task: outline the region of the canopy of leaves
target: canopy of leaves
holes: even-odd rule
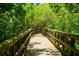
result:
[[[39,4],[11,4],[7,3],[9,4],[5,3],[7,4],[0,4],[0,42],[4,41],[5,40],[15,36],[24,31],[25,31],[30,28],[35,27],[47,27],[53,29],[55,29],[63,31],[74,34],[78,34],[79,32],[79,4],[72,4],[74,3],[70,4],[65,3],[67,4],[62,3],[64,4],[55,4],[57,3],[53,4],[41,4],[43,3]]]

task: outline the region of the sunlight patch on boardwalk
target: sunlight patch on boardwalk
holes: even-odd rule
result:
[[[30,56],[57,56],[55,55],[60,56],[61,54],[55,47],[51,42],[50,44],[50,42],[46,37],[41,34],[36,34],[38,35],[34,35],[32,36],[30,41],[27,47],[27,55]]]

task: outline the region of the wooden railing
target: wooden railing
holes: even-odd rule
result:
[[[0,44],[0,55],[5,55],[10,56],[13,55],[11,56],[16,55],[23,55],[24,51],[25,50],[27,45],[29,41],[30,36],[31,38],[32,33],[31,29],[28,30],[24,32],[25,33],[19,34],[19,35],[15,37],[5,41]]]
[[[74,46],[77,40],[78,42],[79,40],[79,35],[76,35],[68,34],[64,32],[59,31],[46,28],[42,30],[42,32],[50,41],[50,42],[54,44],[57,49],[62,53],[60,54],[67,56],[65,55],[70,56],[68,55],[72,56],[76,56],[74,55],[79,56],[79,50],[74,47],[76,46]]]
[[[26,55],[27,51],[27,44],[29,43],[30,39],[31,36],[36,33],[41,33],[47,37],[52,44],[54,44],[55,47],[60,51],[62,55],[67,56],[79,56],[79,50],[74,47],[76,46],[74,46],[77,41],[79,41],[79,35],[74,35],[59,31],[46,28],[42,28],[40,29],[30,29],[21,34],[19,34],[19,35],[15,37],[5,41],[1,43],[0,44],[0,55],[1,55],[5,56],[3,55],[12,56],[10,55],[14,56],[14,55],[18,56],[22,55]]]

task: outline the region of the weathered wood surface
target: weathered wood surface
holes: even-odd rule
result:
[[[45,31],[53,33],[54,32],[60,35],[65,35],[65,37],[74,38],[75,40],[79,40],[79,35],[70,34],[65,32],[56,30],[57,29],[53,30],[55,29],[44,28]]]
[[[76,55],[77,56],[78,55],[79,57],[79,50],[74,47],[74,46],[77,40],[78,42],[79,40],[79,35],[74,35],[70,34],[60,31],[50,29],[46,28],[38,28],[36,29],[30,29],[21,34],[19,34],[19,35],[15,37],[5,41],[1,43],[0,44],[0,55],[21,55],[26,54],[27,48],[28,47],[26,47],[30,40],[29,40],[32,35],[36,33],[41,33],[47,37],[51,43],[55,45],[55,46],[62,54],[63,55],[68,55],[66,56],[70,55],[74,55],[72,56]]]
[[[27,44],[27,48],[26,55],[29,56],[61,56],[61,54],[55,46],[43,35],[39,33],[34,35],[30,38],[30,41],[28,45]]]
[[[5,53],[4,52],[11,48],[11,49],[15,49],[13,48],[15,45],[16,44],[21,40],[25,38],[24,37],[27,35],[28,36],[27,34],[32,30],[30,29],[24,32],[25,33],[20,34],[17,36],[13,38],[7,40],[1,43],[0,44],[0,55],[5,55]]]
[[[24,42],[18,50],[15,55],[19,56],[17,55],[23,55],[21,51],[24,49],[24,51],[27,47],[28,42],[29,44],[29,40],[32,34],[32,32],[31,32]]]
[[[57,31],[58,30],[44,29],[44,32],[43,33],[44,35],[47,35],[47,37],[49,37],[49,40],[51,40],[51,43],[52,41],[57,41],[52,43],[60,50],[63,55],[79,55],[79,50],[78,50],[74,47],[74,44],[75,44],[75,40],[77,40],[79,38],[78,34],[77,36],[76,35],[73,35],[73,36],[72,35],[70,36],[71,35],[60,31]],[[62,48],[58,47],[58,46],[60,46],[61,44]],[[62,48],[65,50],[62,50]],[[64,52],[63,54],[62,52]],[[57,42],[57,45],[56,45]],[[66,51],[68,51],[66,52]],[[76,36],[76,37],[75,37]],[[50,38],[51,38],[51,39]],[[70,52],[71,51],[71,52]],[[69,54],[68,54],[69,53]],[[71,54],[70,54],[71,53]]]

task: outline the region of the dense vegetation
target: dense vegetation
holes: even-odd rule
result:
[[[73,34],[79,34],[79,4],[0,4],[0,42],[4,41],[5,40],[15,36],[22,32],[27,30],[28,29],[32,27],[36,27],[38,26],[52,28],[50,29],[55,29],[67,32]]]

